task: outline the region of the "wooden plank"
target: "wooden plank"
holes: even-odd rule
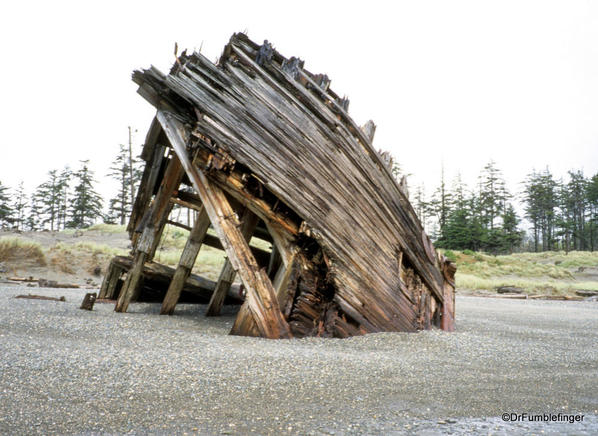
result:
[[[161,145],[157,145],[153,150],[151,158],[146,164],[139,186],[127,228],[131,237],[134,237],[134,232],[142,218],[144,213],[148,206],[151,200],[163,160],[164,160],[165,147]],[[132,244],[135,245],[134,239]]]
[[[169,286],[161,307],[160,314],[173,314],[181,294],[182,289],[190,274],[210,224],[209,219],[204,207],[202,209],[194,224],[182,253],[176,270],[172,280]]]
[[[142,277],[143,268],[148,254],[142,251],[138,251],[135,256],[133,268],[129,272],[121,290],[114,309],[117,312],[126,312],[130,303],[133,299],[134,295],[139,288]]]
[[[160,236],[172,204],[169,200],[179,185],[184,174],[184,169],[176,155],[171,159],[167,168],[159,190],[154,200],[135,253],[134,267],[129,273],[121,290],[115,307],[115,311],[120,312],[126,312],[131,301],[135,299],[139,291],[141,282],[144,263],[152,259]]]
[[[264,271],[260,270],[251,251],[240,230],[238,221],[222,190],[212,183],[203,172],[191,165],[187,153],[183,127],[177,119],[168,113],[162,111],[158,111],[157,117],[171,144],[201,199],[208,215],[233,267],[239,273],[246,290],[246,301],[252,313],[260,334],[268,338],[288,338],[292,336],[288,325],[281,313],[272,284]]]
[[[98,298],[103,299],[109,299],[113,298],[118,281],[122,274],[123,270],[118,265],[117,266],[113,258],[110,263],[101,286]]]
[[[226,259],[213,294],[207,307],[206,316],[217,316],[219,315],[226,296],[234,280],[236,273],[230,261]],[[246,242],[249,242],[252,236],[254,230],[257,225],[259,218],[248,209],[245,209],[241,218],[241,232]]]
[[[169,284],[172,280],[176,269],[153,262],[146,262],[143,271],[143,293],[162,296],[158,300],[162,302]],[[190,274],[184,286],[183,291],[202,301],[203,304],[207,304],[216,285],[215,281],[206,278],[195,274]],[[134,259],[130,257],[120,256],[116,256],[112,261],[124,272],[130,271],[133,267],[134,263]],[[235,302],[242,302],[244,299],[244,292],[240,283],[234,283],[230,290],[227,298]],[[147,296],[143,295],[145,301]]]
[[[456,269],[456,265],[448,260],[443,258],[443,269],[444,283],[443,281],[444,299],[442,309],[441,328],[446,331],[452,332],[455,331],[455,284],[454,280]]]

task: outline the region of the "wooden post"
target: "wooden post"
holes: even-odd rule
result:
[[[190,274],[210,224],[209,219],[204,207],[202,209],[194,224],[180,258],[178,265],[163,301],[160,314],[166,314],[171,315],[174,311],[184,285]]]
[[[273,279],[275,274],[278,270],[281,263],[281,257],[278,249],[276,244],[272,244],[272,250],[270,255],[268,267],[267,272],[269,277]]]
[[[256,323],[261,336],[269,338],[288,338],[292,337],[289,327],[280,310],[273,286],[265,271],[260,269],[252,253],[239,228],[239,223],[223,191],[209,180],[205,174],[190,163],[187,153],[184,128],[174,116],[166,112],[158,111],[157,118],[161,124],[165,133],[202,201],[212,224],[224,248],[233,267],[239,273],[246,290],[246,301]]]
[[[113,298],[118,281],[123,273],[123,269],[115,264],[114,260],[112,260],[109,265],[103,281],[101,286],[98,298],[103,299],[109,299]]]
[[[156,252],[160,243],[165,226],[171,211],[173,207],[173,203],[169,202],[165,209],[162,213],[159,221],[155,227],[156,233],[153,239],[152,245],[148,253],[147,260],[145,261],[149,262],[153,260]]]
[[[109,283],[111,278],[114,273],[114,265],[112,261],[111,261],[105,274],[103,280],[101,287],[100,286],[99,297],[97,298],[106,298]]]
[[[220,312],[227,294],[234,280],[236,273],[231,263],[227,258],[221,271],[216,287],[208,305],[206,316],[218,316]],[[258,222],[258,217],[246,208],[241,218],[241,232],[246,242],[250,241],[254,230]]]
[[[139,239],[135,255],[133,268],[129,272],[127,278],[122,288],[115,307],[115,311],[120,312],[126,312],[131,301],[135,299],[139,290],[144,264],[150,258],[156,237],[160,235],[165,222],[164,215],[170,211],[171,204],[170,199],[180,183],[184,174],[184,170],[177,156],[173,155],[164,175],[160,188],[152,204],[151,209],[140,239]]]
[[[146,165],[139,187],[136,199],[132,209],[131,215],[127,229],[130,235],[134,247],[135,246],[139,235],[135,230],[139,224],[143,216],[144,211],[150,202],[157,180],[164,157],[165,146],[159,145],[154,148],[150,159]]]
[[[91,311],[97,298],[97,293],[93,292],[95,293],[87,293],[84,298],[80,307],[80,309],[87,310]]]
[[[455,307],[454,303],[455,295],[455,283],[454,278],[456,270],[456,265],[445,258],[442,265],[442,269],[444,278],[443,288],[444,292],[444,299],[442,305],[441,329],[447,331],[451,332],[455,331]]]
[[[278,255],[279,261],[279,265],[273,280],[273,285],[278,303],[284,318],[288,319],[292,305],[292,301],[287,292],[290,276],[293,270],[296,259],[297,249],[293,246],[282,228],[266,220],[265,222],[267,229],[273,240],[273,249]],[[231,330],[231,334],[248,336],[259,336],[259,331],[250,310],[247,301],[241,307],[238,313],[233,326]]]
[[[116,295],[116,290],[119,282],[124,271],[122,268],[117,265],[113,265],[113,272],[108,283],[108,284],[105,296],[102,298],[110,299],[114,299]]]

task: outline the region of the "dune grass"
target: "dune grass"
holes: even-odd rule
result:
[[[598,252],[568,252],[518,253],[501,256],[495,256],[472,252],[468,250],[461,252],[453,250],[449,254],[457,264],[457,270],[456,279],[458,288],[474,290],[492,290],[500,286],[517,286],[528,292],[555,295],[570,293],[577,289],[598,290],[598,281],[586,280],[582,277],[578,280],[575,275],[580,267],[589,268],[598,268]]]
[[[125,225],[99,223],[89,227],[84,231],[95,231],[107,233],[124,233],[126,230],[126,225]]]
[[[45,266],[46,264],[46,259],[44,253],[40,244],[20,237],[4,237],[0,239],[0,262],[25,262],[32,265]]]

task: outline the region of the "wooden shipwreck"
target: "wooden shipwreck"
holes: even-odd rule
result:
[[[300,59],[283,57],[267,41],[258,46],[243,34],[234,34],[216,65],[199,53],[180,54],[168,75],[153,67],[132,73],[141,95],[158,110],[147,134],[142,156],[146,163],[128,227],[133,245],[132,258],[114,258],[105,277],[99,298],[117,298],[115,311],[126,312],[130,302],[148,295],[163,300],[161,314],[172,314],[182,294],[208,304],[207,315],[218,315],[225,300],[242,302],[231,333],[276,338],[315,336],[342,337],[382,331],[413,331],[435,327],[454,330],[454,265],[436,252],[403,191],[372,145],[375,127],[371,121],[360,129],[347,113],[349,101],[332,92],[327,75],[309,73]],[[174,204],[195,210],[196,218],[176,270],[152,262],[164,227]],[[190,274],[202,243],[224,249],[227,259],[216,283]],[[272,251],[256,249],[248,243],[255,233],[272,242]],[[232,285],[237,274],[243,286]],[[206,233],[211,225],[217,237]]]

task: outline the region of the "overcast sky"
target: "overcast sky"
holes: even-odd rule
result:
[[[4,2],[0,15],[0,45],[2,90],[0,156],[0,181],[14,188],[22,179],[30,190],[43,181],[48,170],[90,158],[96,177],[102,181],[119,144],[127,141],[127,125],[136,127],[135,144],[142,143],[154,111],[138,94],[130,78],[132,70],[154,65],[166,72],[174,60],[173,47],[196,49],[215,61],[232,33],[245,30],[254,41],[269,40],[284,56],[300,56],[312,73],[328,73],[335,93],[350,97],[350,113],[359,125],[372,118],[378,126],[374,146],[391,151],[407,172],[412,173],[411,186],[423,181],[430,192],[438,182],[442,161],[449,179],[459,170],[468,184],[474,182],[482,166],[491,159],[496,161],[514,191],[530,169],[549,167],[560,177],[569,169],[583,169],[587,175],[598,173],[598,1],[492,1],[329,2],[191,1],[68,2]],[[102,194],[111,196],[113,185],[103,181]]]

